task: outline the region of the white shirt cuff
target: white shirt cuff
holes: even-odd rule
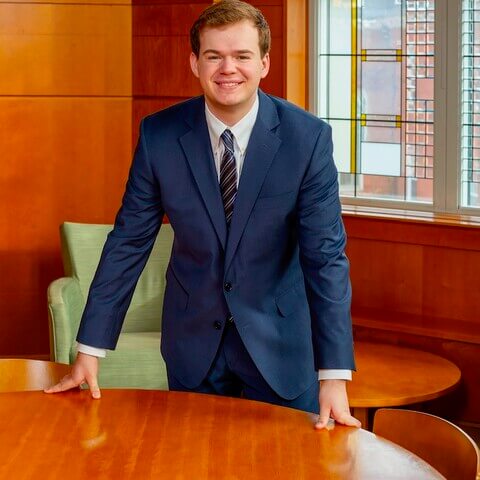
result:
[[[77,342],[77,350],[78,352],[98,357],[105,358],[106,356],[106,349],[94,347],[82,344],[82,343]]]
[[[344,369],[322,369],[318,371],[318,380],[352,380],[352,371]]]

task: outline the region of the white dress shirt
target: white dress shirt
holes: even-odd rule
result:
[[[220,137],[227,128],[232,132],[234,140],[234,153],[237,170],[237,188],[244,163],[245,155],[251,134],[257,117],[259,106],[259,100],[257,94],[254,104],[248,113],[238,122],[232,126],[227,126],[213,114],[205,103],[205,113],[217,175],[220,181],[220,169],[221,161],[225,148],[224,144]],[[351,380],[352,375],[350,370],[336,369],[323,369],[318,372],[318,380],[336,379],[347,380]],[[87,354],[99,357],[106,357],[106,350],[78,343],[78,351]]]
[[[218,179],[220,182],[220,170],[221,162],[225,148],[224,144],[221,138],[222,133],[228,128],[233,134],[234,146],[234,153],[237,170],[237,188],[243,166],[246,151],[250,137],[252,131],[257,117],[259,105],[258,95],[253,106],[247,114],[238,122],[232,126],[225,125],[222,121],[216,118],[205,103],[206,120],[208,128],[211,144]]]

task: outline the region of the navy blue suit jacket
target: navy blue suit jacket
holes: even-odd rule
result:
[[[259,112],[247,149],[230,227],[228,232],[205,116],[204,97],[198,97],[151,115],[142,121],[138,143],[121,208],[116,218],[114,229],[109,235],[90,291],[77,339],[84,344],[111,349],[115,347],[132,294],[166,213],[174,230],[175,236],[168,271],[163,311],[161,350],[170,371],[185,386],[193,388],[204,379],[216,353],[222,334],[214,325],[218,321],[223,325],[231,312],[244,344],[266,381],[282,398],[291,399],[306,391],[316,379],[316,369],[354,369],[350,308],[351,295],[348,261],[344,253],[346,240],[338,194],[337,172],[332,157],[331,127],[323,121],[285,101],[259,92]]]

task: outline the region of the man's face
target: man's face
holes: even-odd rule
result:
[[[203,29],[200,33],[200,50],[198,59],[192,52],[190,59],[191,67],[194,74],[199,80],[205,95],[207,104],[213,113],[221,119],[226,118],[238,121],[246,114],[254,103],[257,89],[261,79],[267,75],[269,68],[269,57],[267,53],[262,59],[260,51],[258,31],[249,20],[245,20],[237,23],[219,27]]]

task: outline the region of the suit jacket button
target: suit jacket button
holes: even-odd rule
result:
[[[224,288],[226,292],[230,292],[231,291],[233,287],[232,287],[231,283],[227,282],[226,284],[225,282]]]
[[[213,325],[216,330],[221,330],[222,328],[222,323],[219,321],[215,321]]]
[[[234,319],[232,315],[229,315],[227,318],[227,323],[232,324],[234,323]]]

